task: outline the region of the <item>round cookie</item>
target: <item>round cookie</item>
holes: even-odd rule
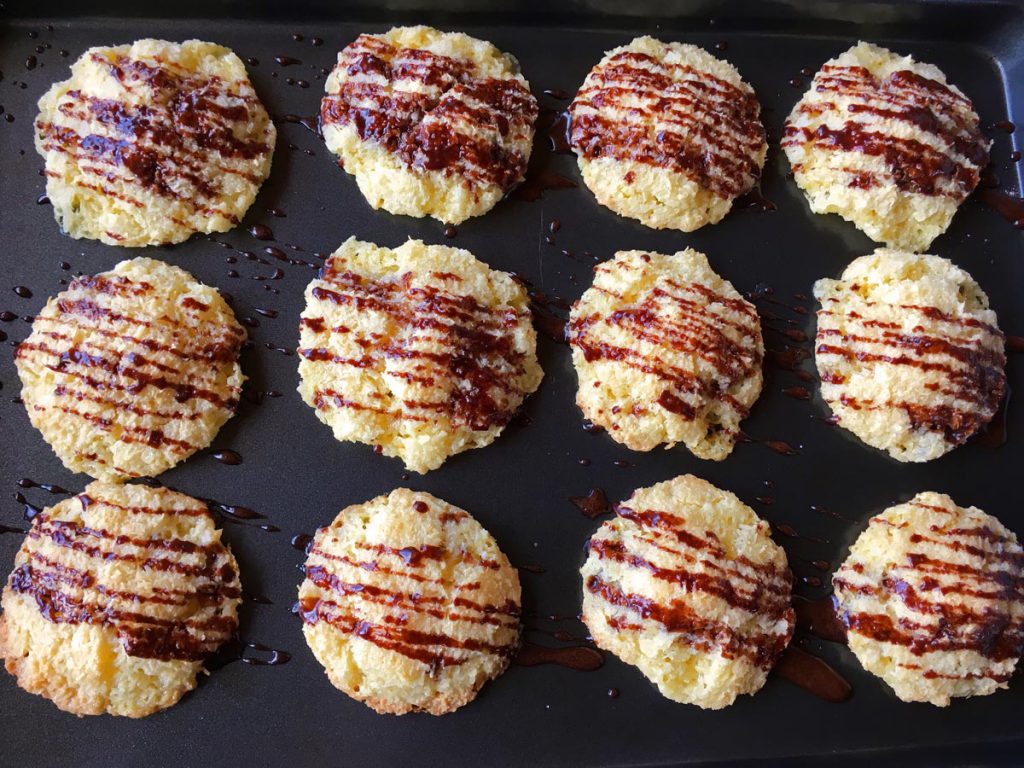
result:
[[[372,444],[386,455],[400,457],[409,469],[422,473],[434,469],[456,453],[490,444],[509,422],[527,394],[536,390],[543,375],[536,358],[536,338],[526,293],[511,275],[491,269],[467,251],[410,240],[394,250],[350,238],[328,259],[318,278],[308,284],[300,331],[300,394],[339,440]]]
[[[1022,652],[1024,640],[1024,553],[1014,533],[1005,528],[997,519],[976,508],[961,508],[945,494],[926,492],[871,519],[833,579],[838,613],[847,626],[848,644],[864,668],[887,683],[901,700],[947,706],[953,697],[987,695],[1007,686]]]
[[[328,149],[339,156],[342,167],[354,176],[361,192],[372,208],[417,217],[430,216],[452,225],[485,213],[524,179],[531,150],[538,107],[515,59],[489,43],[458,33],[446,33],[424,26],[394,28],[382,35],[363,34],[338,54],[338,62],[327,79],[321,114],[322,131]]]
[[[181,269],[156,260],[139,258],[119,263],[112,271],[74,279],[65,291],[50,300],[34,318],[30,335],[16,348],[15,361],[22,384],[21,396],[31,421],[68,469],[108,481],[159,474],[207,445],[235,411],[244,379],[237,360],[247,334],[219,293]]]
[[[786,121],[782,145],[791,165],[797,185],[803,190],[814,213],[835,213],[853,223],[874,241],[912,251],[923,251],[947,229],[958,206],[978,185],[991,142],[981,133],[978,116],[970,100],[936,67],[864,42],[825,63]]]
[[[789,643],[796,620],[791,604],[792,578],[784,551],[771,540],[769,526],[734,495],[690,474],[638,490],[617,508],[615,518],[603,524],[588,542],[588,557],[581,571],[583,582],[583,619],[597,645],[636,667],[669,699],[717,710],[732,704],[738,695],[755,693],[764,685],[768,672]]]
[[[402,488],[365,503],[344,508],[329,526],[316,531],[305,567],[306,578],[299,590],[299,607],[306,641],[336,687],[380,713],[401,714],[414,711],[443,715],[471,702],[486,682],[504,672],[519,643],[520,589],[518,574],[489,533],[466,512],[434,497]]]
[[[15,567],[3,591],[0,624],[0,655],[22,689],[51,699],[60,709],[80,715],[108,714],[140,718],[170,706],[195,686],[204,661],[235,634],[241,592],[237,564],[203,502],[163,488],[95,482],[80,493],[38,513],[15,559]]]
[[[839,280],[823,279],[816,282],[813,293],[823,307],[819,310],[815,357],[821,381],[821,395],[832,410],[837,423],[867,443],[906,463],[933,460],[958,446],[987,425],[996,412],[1006,390],[1004,336],[998,328],[996,314],[988,306],[988,298],[969,274],[942,257],[879,249],[850,263]]]
[[[74,238],[98,239],[110,245],[141,246],[182,242],[195,233],[225,232],[239,223],[269,173],[277,131],[252,87],[242,61],[228,48],[192,39],[180,44],[146,38],[129,45],[90,48],[72,66],[70,79],[57,83],[40,99],[36,130],[36,150],[45,158],[46,192],[62,230]]]
[[[750,191],[759,179],[768,149],[756,94],[731,64],[694,45],[661,42],[645,35],[609,52],[590,72],[569,108],[570,121],[569,142],[576,153],[583,180],[601,204],[621,215],[638,220],[651,228],[670,228],[688,232],[719,221],[729,212],[736,198]]]
[[[764,347],[756,308],[712,270],[704,254],[689,249],[670,255],[627,250],[595,268],[595,282],[571,308],[568,337],[579,382],[576,401],[586,419],[607,430],[610,437],[634,450],[647,451],[664,442],[670,447],[681,441],[700,459],[723,460],[733,449],[740,425],[761,391]]]

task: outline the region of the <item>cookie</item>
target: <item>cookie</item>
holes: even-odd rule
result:
[[[24,690],[48,698],[62,710],[80,715],[108,714],[138,718],[171,706],[194,687],[205,660],[235,634],[240,591],[238,566],[203,502],[163,488],[94,482],[82,493],[41,511],[33,520],[2,595],[3,614],[0,618],[0,648],[7,670]]]
[[[739,434],[739,425],[761,392],[764,347],[756,308],[713,270],[703,254],[690,249],[670,255],[626,250],[596,267],[594,283],[571,308],[568,337],[579,382],[576,401],[586,419],[605,429],[613,439],[634,450],[647,451],[665,442],[669,447],[681,442],[699,458],[721,460],[729,455]]]
[[[147,38],[128,45],[90,48],[72,66],[70,79],[56,83],[39,101],[35,147],[45,160],[46,192],[59,225],[70,237],[96,239],[110,245],[139,246],[178,243],[197,233],[226,232],[239,223],[269,174],[277,132],[254,90],[241,60],[226,47],[192,39],[180,44]]]
[[[784,551],[771,540],[769,526],[737,497],[689,474],[639,490],[616,508],[616,517],[601,526],[588,543],[588,556],[583,568],[583,619],[597,645],[639,669],[668,699],[715,710],[731,705],[739,695],[756,693],[764,684],[768,673],[791,639],[795,618],[791,603],[792,578]]]
[[[795,179],[816,214],[835,213],[853,223],[874,241],[909,251],[923,251],[947,229],[958,207],[978,184],[992,143],[981,133],[978,116],[970,100],[934,66],[862,41],[841,55],[825,63],[786,121],[782,145],[791,165]]]
[[[50,299],[34,319],[30,335],[16,348],[15,361],[22,384],[21,398],[31,420],[67,468],[107,481],[157,475],[210,444],[220,427],[234,414],[244,379],[237,360],[247,335],[220,294],[177,267],[144,257],[118,263],[110,272],[75,278],[64,292]]]
[[[441,465],[447,458],[459,452],[488,445],[501,433],[528,394],[536,390],[543,375],[536,358],[536,338],[525,289],[509,274],[493,270],[465,250],[411,240],[394,250],[350,238],[335,252],[306,291],[306,307],[301,320],[299,356],[300,394],[339,440],[374,444],[384,455],[400,457],[408,468],[422,474]]]
[[[336,687],[380,713],[402,714],[419,710],[440,716],[471,702],[485,683],[505,670],[519,642],[520,586],[517,573],[488,532],[466,512],[435,497],[403,489],[342,510],[329,526],[318,531],[311,544],[305,568],[306,578],[299,591],[299,606],[306,641]]]
[[[324,140],[346,171],[353,174],[363,196],[373,208],[416,217],[430,216],[451,225],[485,213],[525,178],[539,108],[514,58],[487,42],[459,33],[446,33],[424,26],[394,28],[380,35],[363,34],[339,53],[337,63],[328,78],[320,115]]]
[[[720,221],[730,210],[735,200],[755,187],[766,157],[767,146],[756,94],[731,64],[694,45],[662,42],[646,36],[608,52],[589,74],[570,106],[569,144],[576,153],[584,182],[603,206],[655,229],[671,228],[688,232]]]
[[[1024,634],[1024,553],[1015,535],[992,516],[974,507],[962,508],[944,493],[924,492],[873,517],[832,579],[838,613],[847,626],[848,645],[866,670],[884,680],[901,700],[947,706],[954,697],[987,695],[1007,687],[1021,655]]]
[[[881,249],[852,261],[839,280],[819,279],[813,289],[820,305],[815,354],[823,398],[832,410],[836,422],[868,444],[903,462],[927,462],[948,452],[985,427],[996,412],[1006,390],[1004,338],[984,292],[968,273],[941,257]]]

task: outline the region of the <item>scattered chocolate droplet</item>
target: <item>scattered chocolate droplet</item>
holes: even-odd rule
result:
[[[612,508],[603,489],[599,488],[594,488],[585,496],[574,496],[569,497],[569,501],[585,516],[591,519],[595,519],[601,516],[612,513]]]
[[[220,462],[224,464],[233,466],[242,463],[242,456],[237,452],[230,449],[222,449],[212,452],[211,456]]]

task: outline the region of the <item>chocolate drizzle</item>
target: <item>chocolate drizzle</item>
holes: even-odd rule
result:
[[[907,552],[903,560],[888,567],[879,577],[868,572],[865,564],[851,557],[833,577],[840,615],[849,632],[906,649],[912,656],[923,657],[933,652],[970,651],[987,660],[964,675],[1005,682],[1010,674],[1000,664],[1019,658],[1024,647],[1024,634],[1019,607],[1024,600],[1024,552],[1008,535],[944,502],[934,502],[917,497],[908,503],[934,522],[910,530],[887,514],[873,519],[871,525],[895,526]],[[938,675],[926,666],[897,659],[896,663],[908,669],[924,669],[925,678]],[[899,620],[886,604],[890,602],[900,605]]]
[[[181,318],[165,316],[154,318],[130,314],[130,308],[143,309],[159,287],[112,273],[79,277],[34,319],[32,334],[16,348],[15,357],[18,364],[51,371],[54,383],[50,398],[32,398],[26,405],[37,414],[58,410],[64,420],[81,422],[83,430],[107,432],[119,441],[170,452],[180,459],[192,454],[199,447],[175,436],[179,423],[210,417],[211,411],[222,411],[225,421],[238,405],[239,392],[220,383],[234,367],[245,336],[244,330],[234,322],[194,321],[184,319],[191,314],[208,309],[190,297],[181,300]],[[173,405],[159,407],[137,398],[149,388],[172,395]],[[91,465],[104,465],[110,458],[93,453],[76,457]],[[135,472],[116,466],[105,467],[122,475],[136,476]],[[116,418],[119,412],[131,417],[131,422]]]
[[[480,601],[481,581],[495,578],[498,571],[511,570],[510,566],[448,550],[441,546],[395,547],[381,544],[361,546],[358,554],[339,552],[322,540],[323,533],[312,541],[305,571],[307,580],[296,611],[307,625],[326,621],[335,630],[422,663],[434,674],[448,667],[456,667],[481,654],[511,660],[518,647],[520,607],[512,601],[495,604]],[[449,509],[438,513],[444,525],[461,525],[469,517],[459,510]],[[445,574],[453,562],[461,562],[458,579]]]
[[[842,420],[842,410],[865,411],[895,410],[904,412],[913,431],[937,432],[951,445],[960,445],[991,420],[1006,392],[1004,337],[1001,331],[967,310],[961,315],[947,314],[934,307],[905,304],[884,304],[858,299],[855,307],[840,311],[835,308],[836,299],[827,297],[818,313],[817,358],[822,380],[822,395]],[[851,362],[856,366],[855,375],[861,378],[886,379],[880,372],[891,366],[917,369],[923,380],[920,388],[888,393],[886,400],[865,400],[847,393],[841,368]],[[899,322],[888,319],[887,313],[897,309],[902,316]],[[936,405],[936,393],[943,397]]]
[[[227,82],[219,78],[190,74],[172,62],[156,59],[137,59],[115,54],[91,53],[91,60],[109,75],[101,92],[117,94],[110,99],[71,89],[62,95],[53,122],[37,122],[43,152],[64,154],[76,167],[78,187],[117,199],[130,208],[155,210],[147,204],[151,194],[183,204],[193,215],[223,218],[236,225],[239,219],[223,206],[222,199],[236,197],[239,180],[258,187],[265,173],[253,170],[253,161],[264,158],[273,150],[274,130],[248,80]],[[266,123],[258,135],[251,135],[250,125],[259,123],[261,114]],[[47,176],[58,177],[60,172],[47,169]],[[106,233],[116,240],[122,236],[116,232]]]
[[[989,142],[980,131],[977,116],[970,101],[952,87],[909,70],[897,70],[881,80],[864,67],[826,64],[814,78],[811,89],[786,123],[782,143],[784,148],[807,146],[823,151],[865,155],[881,159],[887,170],[877,174],[860,166],[847,169],[846,186],[858,189],[869,189],[882,184],[891,185],[903,192],[933,196],[949,196],[961,201],[978,185],[981,169],[987,164]],[[901,134],[904,126],[925,135],[920,139]],[[837,116],[836,103],[841,99],[848,102],[845,113]],[[846,117],[845,122],[836,127],[834,116]],[[793,166],[794,173],[802,170],[799,162]],[[892,120],[898,128],[887,127]]]
[[[569,343],[589,363],[606,361],[630,368],[657,381],[663,389],[653,404],[634,404],[629,412],[612,411],[621,419],[629,415],[640,417],[651,407],[672,413],[688,421],[711,412],[735,414],[737,422],[748,414],[748,408],[732,394],[740,383],[759,373],[762,361],[759,318],[755,307],[744,299],[719,294],[700,282],[684,282],[663,275],[654,284],[627,303],[622,296],[613,295],[618,301],[616,310],[606,315],[575,310],[567,330]],[[608,269],[638,269],[633,265],[616,261],[598,267],[593,291],[608,292],[602,285],[602,271]],[[727,419],[717,418],[709,426],[709,433],[730,430],[722,422]],[[611,343],[604,340],[609,336],[628,339],[628,343]]]
[[[588,159],[608,158],[651,165],[681,173],[719,197],[733,199],[751,190],[760,176],[760,158],[765,146],[765,132],[759,118],[761,108],[750,86],[737,85],[681,63],[672,63],[637,51],[625,50],[612,55],[592,70],[569,108],[571,146],[579,155]]]
[[[523,400],[527,358],[515,339],[515,331],[528,321],[527,313],[510,305],[490,308],[457,291],[457,282],[440,287],[436,280],[413,280],[409,274],[392,279],[371,280],[348,270],[344,260],[331,258],[311,290],[312,297],[323,305],[336,305],[386,318],[393,331],[390,338],[369,338],[356,329],[338,326],[328,329],[323,317],[317,316],[315,307],[303,314],[300,355],[305,363],[321,363],[341,369],[348,368],[374,370],[387,380],[401,381],[403,397],[395,403],[359,397],[353,393],[323,386],[313,393],[313,405],[319,410],[343,409],[382,414],[405,421],[430,422],[443,418],[457,426],[479,431],[506,426]],[[337,354],[338,343],[327,347],[329,336],[351,339],[352,354]]]
[[[713,531],[700,536],[688,530],[680,516],[662,510],[635,509],[620,504],[615,513],[631,523],[621,540],[605,534],[606,528],[599,529],[589,542],[590,558],[617,564],[618,568],[642,570],[658,582],[666,583],[681,597],[664,600],[626,590],[612,568],[604,568],[585,576],[584,589],[606,605],[608,627],[616,631],[637,630],[646,622],[658,623],[689,645],[704,652],[717,651],[726,659],[742,659],[767,671],[784,650],[791,636],[795,617],[790,602],[792,575],[788,568],[754,562],[742,556],[729,557]],[[718,598],[737,611],[760,617],[755,626],[715,620],[699,613],[684,596],[697,592]],[[654,549],[662,553],[657,562],[641,552]],[[757,627],[775,627],[769,632]]]
[[[34,517],[21,556],[8,584],[13,592],[33,600],[42,616],[53,623],[86,624],[113,627],[128,656],[166,660],[202,661],[232,636],[238,623],[233,610],[242,593],[230,553],[220,542],[204,545],[173,537],[139,538],[43,512]],[[103,583],[91,563],[123,562],[123,568],[144,569],[152,586],[139,593]],[[127,508],[94,493],[76,497],[83,509],[110,507],[120,513],[189,516],[208,514],[203,506],[175,511],[164,506]],[[188,588],[180,587],[182,578],[188,579]]]
[[[336,91],[326,94],[321,105],[320,121],[324,131],[337,126],[352,126],[362,140],[379,144],[414,171],[437,171],[460,178],[471,186],[496,186],[507,192],[524,179],[533,122],[537,115],[537,102],[520,79],[478,76],[471,62],[418,49],[397,47],[380,37],[363,34],[341,52],[334,71],[339,80]]]

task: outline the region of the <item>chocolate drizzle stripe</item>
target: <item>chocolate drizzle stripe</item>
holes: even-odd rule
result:
[[[719,651],[726,659],[743,659],[765,670],[769,669],[788,644],[789,634],[741,633],[726,624],[704,618],[684,603],[674,602],[666,605],[642,595],[629,593],[593,574],[584,582],[587,591],[628,615],[659,623],[668,631],[679,635],[688,645],[705,652]],[[613,616],[607,621],[613,630],[637,630],[641,626]]]
[[[633,51],[621,51],[594,68],[570,106],[569,140],[573,149],[583,157],[594,159],[606,157],[650,165],[682,173],[721,198],[734,198],[752,189],[760,175],[759,156],[765,145],[765,133],[759,119],[760,107],[749,85],[740,87],[688,66],[660,61],[649,55]]]

